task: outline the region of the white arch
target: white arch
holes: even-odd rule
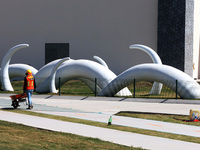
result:
[[[61,79],[61,85],[62,85],[66,82],[73,79],[84,79],[83,82],[88,82],[85,84],[92,84],[93,87],[95,87],[95,78],[97,78],[97,83],[98,87],[102,89],[103,88],[111,81],[115,78],[116,78],[116,75],[110,70],[100,64],[93,61],[87,60],[71,60],[71,59],[61,64],[56,73],[56,77],[58,78],[59,76]],[[50,75],[50,73],[54,65],[51,65],[56,63],[60,60],[55,60],[57,61],[52,62],[44,67],[40,70],[38,72],[36,75],[36,81],[41,80],[37,77],[41,76],[39,77],[42,79],[42,74],[43,76],[45,72],[45,77],[51,76]],[[43,82],[42,81],[36,82],[37,87],[36,92],[41,93],[48,93],[49,91],[49,86],[46,82],[48,81]],[[119,92],[120,96],[127,96],[132,95],[130,91],[126,88]],[[58,89],[58,82],[56,82],[56,86]]]
[[[122,73],[115,79],[102,90],[99,94],[101,96],[112,96],[116,93],[121,89],[129,85],[133,79],[136,79],[136,81],[155,81],[160,82],[166,85],[170,88],[175,91],[176,89],[176,82],[174,81],[178,80],[178,84],[177,91],[179,95],[181,98],[190,99],[199,99],[200,97],[200,85],[190,77],[190,76],[183,72],[173,67],[165,65],[155,64],[142,64],[130,68]],[[127,80],[127,82],[121,82],[122,78]],[[170,85],[169,81],[171,81]]]
[[[89,82],[92,83],[93,83],[93,87],[95,87],[95,78],[97,78],[97,83],[98,87],[102,89],[110,82],[114,79],[116,78],[116,76],[112,71],[107,68],[103,66],[98,63],[88,60],[78,60],[71,62],[59,68],[58,69],[56,76],[61,77],[61,84],[65,82],[74,78],[79,78],[77,79],[83,78],[91,81]],[[128,88],[125,88],[123,89],[116,94],[119,96],[128,96],[132,95]]]
[[[151,48],[144,45],[136,44],[132,45],[131,44],[129,48],[132,49],[138,49],[143,51],[149,55],[153,62],[153,63],[158,64],[162,64],[162,62],[160,58],[156,52],[152,49]],[[162,88],[162,84],[157,82],[154,82],[151,90],[149,93],[151,95],[159,95],[161,92]]]
[[[38,70],[31,66],[24,64],[10,64],[9,67],[9,79],[11,80],[16,77],[25,77],[25,74],[28,69],[29,69],[31,70],[33,75],[35,75],[38,71]],[[0,80],[0,82],[0,88],[2,85]],[[0,67],[0,71],[1,73],[1,69]]]
[[[4,57],[1,64],[1,82],[4,90],[7,91],[14,91],[12,86],[10,82],[8,68],[9,68],[9,64],[12,57],[17,51],[23,48],[29,47],[29,45],[27,44],[21,44],[17,45],[13,47],[10,49],[9,50]]]
[[[36,85],[39,89],[40,85],[41,84],[50,76],[53,69],[56,64],[57,63],[62,59],[58,59],[56,60],[55,60],[47,64],[40,69],[39,70],[35,76]],[[66,65],[65,64],[66,62],[63,62],[60,66]],[[75,61],[72,59],[68,60],[67,62],[71,61]],[[36,90],[37,92],[37,89]]]
[[[66,58],[65,58],[56,63],[53,69],[52,70],[50,77],[49,88],[51,89],[49,89],[51,93],[56,93],[59,91],[56,90],[55,83],[55,79],[56,71],[61,64],[65,61],[69,60],[71,58],[68,57]]]
[[[23,77],[27,76],[25,74],[28,69],[29,69],[33,72],[32,73],[34,77],[35,75],[38,71],[37,69],[29,65],[23,64],[10,64],[9,67],[9,78],[11,79],[17,77]]]
[[[70,61],[70,59],[69,57],[62,59],[60,59],[56,60],[49,63],[43,67],[39,70],[35,77],[36,85],[36,92],[41,93],[47,93],[51,92],[53,93],[57,93],[57,91],[55,85],[55,78],[56,72],[59,66],[64,64],[63,63],[67,60]]]

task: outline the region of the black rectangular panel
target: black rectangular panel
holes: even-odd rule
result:
[[[45,64],[46,64],[54,60],[62,58],[69,57],[69,43],[46,43],[45,46]]]

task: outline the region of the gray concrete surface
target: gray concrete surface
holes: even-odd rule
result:
[[[49,114],[56,115],[71,117],[107,123],[110,116],[112,116],[112,124],[120,125],[151,130],[176,134],[187,135],[193,137],[200,137],[200,127],[195,126],[183,125],[171,123],[167,123],[159,121],[155,121],[142,119],[124,117],[113,115],[120,111],[130,111],[151,112],[173,114],[179,114],[188,115],[189,120],[189,109],[200,109],[200,102],[196,100],[187,101],[183,100],[169,100],[133,99],[113,98],[91,97],[87,97],[53,96],[41,95],[43,96],[34,95],[33,97],[34,109],[30,111],[32,111]],[[101,133],[105,133],[104,136],[99,135],[95,132],[97,138],[129,146],[133,145],[135,147],[141,147],[149,149],[164,149],[165,142],[168,142],[167,146],[172,144],[172,147],[167,147],[166,149],[176,149],[182,145],[180,149],[187,148],[191,149],[197,147],[195,146],[200,146],[200,144],[189,143],[187,142],[183,142],[184,144],[180,141],[142,135],[130,133],[128,134],[121,131],[107,131],[107,128],[104,132],[98,130],[103,130],[105,129],[94,129]],[[13,107],[10,106],[11,102],[7,94],[2,94],[0,100],[0,108],[5,109],[10,109]],[[63,132],[67,132],[85,136],[95,137],[95,136],[91,134],[89,135],[85,133],[77,133],[70,129],[74,127],[73,123],[69,123],[69,131],[61,131]],[[20,123],[35,126],[32,123],[26,124],[26,116],[23,122],[23,114],[20,118]],[[10,113],[11,118],[6,121],[17,122],[12,116]],[[25,110],[27,106],[22,103],[20,108]],[[4,115],[0,115],[1,120],[7,119],[9,115],[6,115],[6,117],[2,118]],[[88,131],[94,132],[90,125],[86,131],[90,132]],[[57,131],[59,130],[49,127],[45,128]],[[113,132],[118,135],[108,134],[109,132]],[[76,128],[83,128],[80,124]],[[125,136],[124,141],[121,137],[122,137]],[[46,127],[41,126],[42,129]],[[39,118],[33,118],[34,120]],[[49,124],[54,124],[50,122]],[[2,114],[2,110],[0,113]]]
[[[0,119],[6,121],[23,124],[29,126],[45,129],[54,131],[70,133],[88,137],[97,138],[101,139],[102,140],[124,145],[129,146],[147,148],[145,149],[160,150],[173,150],[177,149],[188,150],[188,149],[192,150],[196,150],[200,145],[200,144],[197,144],[193,143],[174,140],[152,136],[138,134],[127,132],[110,129],[103,128],[80,124],[61,121],[50,119],[45,118],[26,115],[13,113],[4,111],[0,111]]]

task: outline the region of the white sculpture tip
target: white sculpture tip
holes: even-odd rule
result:
[[[29,44],[20,44],[18,45],[15,46],[22,46],[29,47]]]
[[[132,44],[134,45],[130,45],[129,48],[130,49],[134,49],[138,46],[142,46],[145,47],[143,46],[147,47],[145,45],[137,44]]]

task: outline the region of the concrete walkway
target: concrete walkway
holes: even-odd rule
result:
[[[159,150],[175,150],[179,149],[184,150],[196,150],[199,146],[200,148],[200,144],[198,144],[187,142],[180,141],[157,137],[145,135],[138,134],[127,132],[110,129],[103,128],[80,124],[49,119],[45,118],[26,115],[13,113],[4,111],[0,111],[0,120],[23,124],[29,126],[44,129],[61,132],[70,133],[88,137],[97,138],[101,139],[102,140],[111,142],[123,145],[137,147],[141,147],[146,149]]]
[[[124,117],[116,116],[112,114],[114,114],[120,111],[134,111],[151,112],[155,112],[173,114],[180,114],[189,115],[189,110],[195,108],[199,109],[200,105],[199,101],[193,101],[171,100],[161,100],[127,99],[118,98],[82,97],[70,97],[48,96],[38,96],[33,96],[34,108],[32,111],[56,115],[71,117],[89,120],[103,122],[107,123],[110,116],[113,115],[113,124],[145,129],[171,133],[175,134],[179,134],[197,137],[200,137],[200,127],[168,123],[157,121]],[[150,149],[187,149],[198,148],[195,146],[200,146],[200,144],[179,141],[162,138],[136,134],[125,132],[101,128],[77,124],[76,129],[78,131],[83,128],[86,128],[87,133],[78,132],[78,133],[71,129],[76,126],[72,123],[67,123],[70,131],[62,130],[62,132],[66,132],[86,136],[98,138],[104,140],[129,146],[140,147]],[[10,108],[11,101],[9,100],[8,95],[1,95],[0,106],[2,108]],[[61,123],[61,121],[51,120],[48,127],[42,126],[41,124],[40,128],[46,128],[50,130],[60,131],[63,128],[56,129],[53,127],[54,121],[57,123],[65,124],[65,122]],[[27,124],[26,119],[22,120],[22,122],[18,122],[26,125],[39,127],[33,123]],[[13,118],[11,113],[10,120],[6,121],[16,122],[15,117]],[[39,118],[31,116],[34,120],[39,119],[37,122],[44,119]],[[5,120],[9,118],[7,117],[1,118],[5,115],[1,115],[0,120]],[[27,107],[21,103],[21,109],[25,109]],[[167,147],[165,146],[165,142],[168,142]],[[185,145],[180,148],[180,144]],[[23,118],[23,114],[19,119]],[[94,128],[97,132],[93,132]],[[113,131],[116,134],[112,134]],[[105,133],[102,135],[99,133]],[[170,144],[171,148],[168,147]]]

